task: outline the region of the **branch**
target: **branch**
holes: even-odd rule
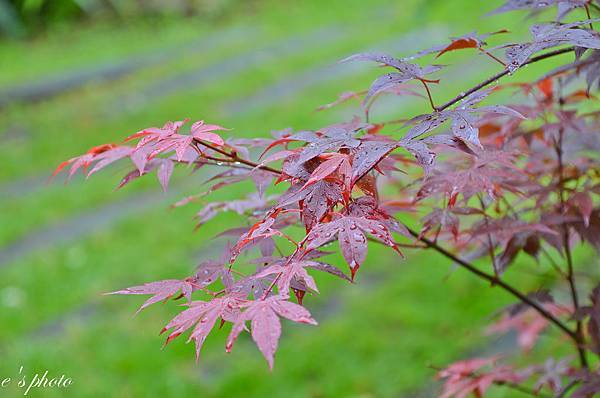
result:
[[[522,302],[534,309],[542,316],[562,330],[567,335],[575,341],[579,348],[580,342],[579,336],[562,322],[537,303],[520,292],[510,285],[494,276],[486,273],[473,266],[473,265],[457,257],[440,246],[426,238],[420,237],[418,233],[407,227],[410,234],[430,248],[431,248],[460,265],[467,270],[483,279],[489,281],[494,286],[498,286],[517,298]],[[280,175],[283,171],[259,165],[251,161],[240,158],[234,153],[230,153],[210,144],[197,140],[197,142],[224,155],[250,166],[257,167],[270,172]]]
[[[503,386],[516,391],[536,397],[541,398],[551,398],[551,396],[528,388],[515,383],[508,382],[494,381],[494,385],[495,384],[499,386]]]
[[[564,398],[569,391],[579,383],[579,380],[575,380],[571,382],[557,395],[557,398]]]
[[[229,152],[210,144],[198,139],[194,139],[194,142],[204,146],[229,158],[233,161],[237,162],[256,168],[274,173],[280,175],[283,171],[266,166],[262,165],[240,157],[234,152]]]
[[[517,290],[512,286],[494,276],[480,270],[471,264],[457,257],[442,247],[426,238],[418,236],[420,235],[411,229],[408,229],[411,235],[429,247],[448,258],[482,279],[486,280],[494,286],[498,286],[527,305],[535,310],[542,316],[560,329],[572,339],[573,339],[579,348],[580,344],[580,339],[578,334],[569,328],[560,320],[550,313],[536,302]],[[437,111],[443,111],[469,95],[476,92],[504,76],[508,75],[509,71],[507,69],[487,79],[470,89],[460,94],[443,105],[437,108]],[[241,163],[280,175],[282,171],[241,158],[234,152],[229,152],[205,142],[195,139],[197,143]],[[574,51],[573,47],[561,49],[546,53],[532,58],[523,64],[523,66],[556,56]]]
[[[437,108],[438,111],[442,111],[446,109],[473,93],[478,91],[499,79],[509,74],[510,74],[508,68],[500,72],[483,81],[477,85],[470,89],[460,94],[443,105]],[[552,51],[532,58],[525,62],[522,66],[530,64],[549,58],[567,53],[574,51],[574,47],[568,47],[568,48]]]
[[[471,264],[456,256],[437,244],[424,237],[420,237],[417,232],[407,227],[408,230],[411,235],[439,253],[458,264],[462,267],[481,278],[490,282],[492,286],[498,286],[520,300],[523,303],[536,310],[542,316],[550,322],[554,324],[579,345],[579,338],[577,334],[569,328],[561,321],[536,302],[514,288],[514,287],[492,275],[480,270]]]

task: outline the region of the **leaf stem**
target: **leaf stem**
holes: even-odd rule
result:
[[[437,112],[438,110],[433,101],[431,93],[429,88],[426,82],[422,79],[418,79],[423,85],[425,89],[431,106],[433,111]]]
[[[479,47],[478,49],[484,54],[486,55],[495,61],[499,63],[504,67],[506,67],[506,63],[501,60],[488,51],[483,48]]]

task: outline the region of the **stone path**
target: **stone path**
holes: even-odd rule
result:
[[[331,44],[344,38],[345,30],[336,26],[330,26],[282,39],[270,44],[239,53],[229,58],[214,64],[181,73],[153,82],[138,92],[126,95],[110,104],[106,112],[112,119],[120,116],[125,109],[130,112],[144,107],[155,101],[163,99],[167,96],[192,88],[201,89],[202,85],[214,83],[220,81],[225,81],[231,77],[248,69],[273,62],[278,58],[288,57],[309,50],[314,44],[317,39],[321,45]]]
[[[219,47],[225,45],[233,39],[255,35],[256,29],[247,27],[243,28],[238,27],[214,33],[197,41],[165,50],[134,56],[117,63],[112,62],[97,66],[63,73],[49,77],[45,77],[39,81],[23,84],[6,89],[0,91],[0,109],[11,103],[22,102],[31,103],[47,99],[81,87],[91,82],[115,80],[133,72],[171,60],[175,56],[180,56],[182,52],[191,53],[206,52]]]
[[[301,72],[295,75],[285,77],[273,84],[266,87],[250,96],[233,100],[223,107],[228,111],[238,114],[244,114],[266,109],[274,104],[293,98],[301,92],[320,84],[337,80],[343,80],[366,70],[374,64],[358,63],[360,62],[339,64],[339,59],[332,59],[324,64]],[[363,51],[379,51],[406,56],[432,44],[440,42],[448,35],[448,31],[442,27],[432,27],[427,29],[412,31],[400,37],[381,42]],[[320,105],[315,103],[315,108]]]

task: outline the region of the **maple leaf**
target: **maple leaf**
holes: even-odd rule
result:
[[[475,116],[483,114],[496,114],[509,116],[513,118],[526,119],[523,115],[510,107],[504,106],[484,106],[475,108],[474,106],[483,100],[491,93],[493,89],[486,89],[472,94],[462,99],[454,109],[446,110],[430,114],[420,115],[409,120],[405,125],[414,125],[401,140],[401,145],[408,147],[413,144],[415,139],[425,134],[430,132],[449,120],[453,123],[451,127],[454,136],[466,142],[469,142],[480,148],[481,144],[478,137],[479,130],[476,126],[476,120]]]
[[[600,70],[598,69],[600,65],[600,51],[594,50],[587,57],[583,58],[580,56],[576,57],[575,61],[558,67],[547,73],[538,80],[541,81],[551,81],[554,77],[569,73],[572,73],[568,80],[571,80],[575,77],[582,75],[586,76],[587,90],[583,92],[576,92],[568,98],[565,98],[565,101],[573,102],[574,99],[580,99],[582,98],[589,99],[593,97],[590,93],[595,86],[596,90],[600,84]],[[587,50],[585,47],[583,50]]]
[[[593,201],[591,197],[588,193],[584,192],[576,192],[568,199],[567,204],[570,207],[574,208],[583,217],[584,227],[588,228],[590,224],[590,220],[593,210]]]
[[[531,14],[534,15],[545,9],[555,5],[557,6],[557,20],[561,20],[570,12],[574,9],[584,7],[591,2],[588,0],[507,0],[503,5],[489,13],[488,15],[490,15],[512,11],[521,10],[531,10]]]
[[[199,264],[193,277],[194,284],[200,289],[201,289],[213,283],[220,278],[226,288],[231,288],[234,283],[232,272],[228,265],[228,262],[230,254],[230,247],[227,247],[220,258],[216,260],[205,260]]]
[[[412,96],[425,98],[425,96],[417,92],[413,86],[406,84],[398,84],[383,88],[368,98],[364,98],[361,102],[361,105],[367,114],[373,104],[376,97],[383,94],[390,94],[398,96]],[[335,101],[318,107],[316,111],[321,111],[329,109],[353,99],[359,99],[368,94],[368,90],[356,92],[349,91],[341,93]]]
[[[600,392],[600,376],[598,373],[582,372],[583,374],[576,379],[581,380],[581,385],[578,387],[576,389],[571,396],[571,398],[587,398],[592,397]]]
[[[530,31],[533,37],[533,41],[527,43],[507,45],[506,56],[509,62],[507,66],[509,71],[514,72],[526,62],[536,53],[543,50],[554,47],[567,44],[583,48],[600,49],[600,33],[580,27],[594,20],[583,21],[565,24],[555,23],[540,24],[531,26]]]
[[[224,145],[223,139],[218,135],[212,132],[214,131],[223,130],[228,130],[228,129],[218,125],[210,124],[205,124],[203,119],[192,124],[190,131],[191,136],[196,139],[209,142],[220,146]]]
[[[161,159],[160,164],[157,171],[157,177],[164,191],[166,192],[168,188],[169,181],[172,175],[174,168],[173,160],[167,159]]]
[[[507,218],[495,219],[491,219],[486,221],[479,222],[473,225],[468,232],[473,238],[481,235],[494,234],[500,241],[508,240],[521,233],[543,233],[556,234],[556,232],[543,223],[528,223],[522,220],[506,217]]]
[[[141,147],[149,142],[163,139],[177,133],[184,124],[188,122],[187,118],[186,120],[173,122],[169,121],[164,124],[162,128],[151,127],[137,132],[125,138],[125,142],[133,141],[133,140],[141,138],[137,145],[137,148]]]
[[[233,168],[217,174],[206,181],[206,183],[217,181],[206,193],[213,192],[220,189],[243,181],[250,180],[253,182],[258,192],[258,196],[262,199],[263,196],[266,190],[270,185],[273,180],[274,176],[272,173],[256,168],[250,170],[243,168]]]
[[[477,49],[497,61],[500,61],[483,48],[487,44],[484,40],[491,36],[502,33],[507,33],[507,30],[500,30],[495,32],[479,35],[475,31],[459,37],[450,37],[450,44],[446,44],[437,46],[421,51],[413,56],[413,58],[418,58],[433,53],[437,53],[435,58],[438,58],[448,52],[464,49]]]
[[[568,365],[570,361],[566,359],[557,361],[550,357],[543,365],[535,366],[529,371],[539,375],[533,389],[538,392],[546,385],[554,394],[561,394],[563,387],[563,378],[572,372],[572,367]]]
[[[369,115],[370,109],[373,105],[378,97],[382,95],[387,94],[398,96],[410,96],[422,98],[427,98],[426,96],[416,91],[416,87],[408,84],[395,84],[381,89],[371,96],[367,98],[366,97],[361,101],[361,105],[366,114]],[[364,91],[364,95],[368,94],[368,90]],[[437,82],[435,81],[428,81],[431,82]]]
[[[368,124],[353,122],[330,126],[319,130],[320,137],[311,142],[300,151],[296,164],[302,164],[328,151],[337,150],[344,147],[349,148],[355,148],[359,146],[361,142],[355,136],[357,132],[369,126]]]
[[[317,181],[305,187],[305,183],[310,177],[309,171],[304,166],[296,171],[296,175],[300,182],[294,184],[279,198],[277,207],[282,208],[297,203],[301,211],[302,219],[308,231],[323,218],[333,206],[343,201],[343,191],[341,186],[338,181],[329,181],[325,180]]]
[[[306,246],[306,250],[313,250],[333,240],[337,237],[340,243],[340,248],[344,257],[350,268],[353,279],[361,264],[364,262],[367,252],[367,240],[364,233],[369,234],[379,241],[400,253],[387,227],[381,221],[359,217],[345,217],[338,214],[332,222],[317,224],[305,238]]]
[[[386,90],[411,80],[419,80],[425,83],[436,83],[440,81],[436,80],[429,80],[424,77],[441,69],[442,65],[433,65],[423,68],[415,64],[410,63],[404,60],[398,59],[383,53],[359,53],[350,56],[339,62],[362,61],[371,61],[395,68],[397,72],[388,73],[376,79],[371,85],[362,103],[368,103],[371,98]]]
[[[441,209],[434,209],[428,214],[422,218],[422,222],[423,226],[420,233],[421,236],[425,236],[426,233],[431,230],[437,230],[436,235],[438,235],[442,232],[448,230],[456,240],[458,238],[460,222],[458,215],[480,215],[484,213],[481,210],[468,207],[446,207]]]
[[[520,174],[520,170],[504,167],[504,160],[496,153],[495,156],[471,158],[466,167],[456,170],[440,172],[431,175],[424,181],[416,195],[415,200],[419,201],[426,198],[440,194],[447,198],[449,206],[456,204],[458,196],[462,195],[465,202],[478,193],[482,193],[494,199],[501,195],[503,190],[519,193],[517,182],[524,180],[524,175]],[[497,164],[495,159],[499,159],[501,163]]]
[[[507,242],[501,254],[497,256],[494,264],[496,268],[495,270],[497,275],[501,275],[514,260],[519,252],[523,251],[536,259],[541,247],[540,240],[535,231],[529,231],[514,234]]]
[[[496,365],[498,357],[492,357],[490,358],[476,358],[457,362],[438,372],[437,378],[446,379],[442,388],[442,392],[439,398],[465,398],[471,394],[476,397],[482,397],[489,388],[495,383],[518,383],[523,379],[508,366]],[[483,371],[484,368],[492,368],[487,371]]]
[[[391,142],[385,141],[374,140],[370,141],[362,141],[359,147],[355,149],[352,161],[352,184],[354,184],[372,169],[384,158],[392,151],[400,145],[396,142]]]
[[[175,151],[177,161],[181,161],[196,140],[206,141],[219,146],[225,145],[223,139],[211,131],[228,130],[218,125],[207,125],[202,121],[195,122],[191,127],[190,131],[190,135],[183,135],[178,133],[180,129],[188,120],[182,121],[168,122],[161,128],[149,128],[136,133],[126,138],[126,142],[141,138],[136,146],[135,150],[141,158],[145,157],[148,161],[159,154],[174,151]]]
[[[597,285],[590,294],[590,299],[591,305],[581,306],[576,313],[575,316],[577,320],[582,321],[586,318],[589,318],[587,324],[587,331],[590,337],[590,348],[595,354],[600,354],[600,285]]]
[[[312,264],[314,262],[306,261],[298,261],[293,259],[289,260],[288,259],[270,265],[258,272],[255,276],[257,278],[262,278],[269,275],[278,275],[277,284],[278,290],[280,295],[287,296],[293,280],[299,282],[310,289],[318,293],[318,288],[313,278],[307,272],[305,268]]]
[[[167,344],[195,325],[196,325],[190,334],[187,342],[194,341],[196,348],[196,359],[199,359],[200,352],[205,340],[214,327],[217,320],[220,318],[225,321],[236,322],[239,317],[239,309],[243,302],[238,296],[233,295],[214,298],[210,301],[193,301],[188,304],[188,308],[177,315],[162,329],[161,334],[165,332],[170,331],[165,344]]]
[[[526,296],[529,300],[534,302],[542,306],[546,303],[555,303],[554,299],[549,290],[545,289],[541,289],[536,291],[526,294]],[[507,306],[503,311],[511,316],[519,314],[529,308],[528,304],[521,302],[520,302]]]
[[[418,164],[422,167],[424,171],[426,176],[430,175],[433,169],[436,155],[425,142],[421,141],[413,140],[403,140],[399,142],[400,146],[405,149],[414,156]]]
[[[330,264],[322,262],[310,261],[306,261],[304,267],[324,272],[350,282],[352,278],[350,278],[338,268]],[[305,256],[306,259],[310,256]],[[315,253],[316,251],[310,252]]]
[[[284,163],[283,170],[287,175],[297,177],[299,173],[305,173],[304,164],[310,160],[319,156],[328,151],[332,150],[337,151],[341,148],[351,148],[356,147],[360,144],[360,140],[355,137],[358,132],[371,126],[370,124],[362,123],[356,116],[353,120],[336,124],[322,128],[317,131],[304,131],[293,134],[284,134],[283,137],[271,143],[262,153],[261,157],[270,150],[278,145],[287,144],[291,142],[304,142],[308,144],[300,149],[294,156],[289,156]]]
[[[219,212],[232,211],[240,215],[243,215],[250,211],[256,212],[263,211],[268,208],[268,204],[273,198],[269,197],[265,198],[261,198],[258,193],[251,193],[246,199],[218,202],[211,202],[204,206],[194,217],[197,221],[197,227],[198,227],[215,217]]]
[[[65,167],[70,166],[68,174],[68,179],[70,179],[78,170],[82,168],[87,171],[91,165],[95,163],[94,167],[87,173],[88,177],[103,168],[114,162],[131,155],[132,148],[128,146],[118,146],[114,144],[105,144],[99,146],[93,147],[84,154],[70,159],[62,163],[56,168],[51,177],[52,179],[61,172]]]
[[[389,231],[398,233],[412,240],[412,236],[405,226],[399,222],[384,209],[380,207],[377,199],[371,196],[363,196],[352,201],[348,207],[348,214],[355,217],[372,219],[383,223]]]
[[[326,159],[317,166],[301,189],[304,189],[335,174],[340,177],[338,179],[350,190],[352,173],[351,169],[352,169],[348,155],[343,154],[333,153],[334,154],[320,155]]]
[[[245,233],[240,237],[235,245],[231,250],[230,264],[234,264],[235,260],[243,250],[265,239],[275,236],[286,236],[281,232],[273,227],[280,212],[282,211],[280,209],[267,213],[264,218],[256,223]]]
[[[314,279],[308,273],[306,269],[311,269],[327,273],[350,282],[352,280],[335,266],[322,262],[313,260],[327,253],[317,251],[313,251],[305,254],[300,258],[294,258],[294,256],[279,258],[271,258],[265,257],[254,260],[253,262],[264,264],[265,267],[261,269],[251,277],[258,279],[273,276],[277,277],[276,284],[280,296],[288,296],[290,288],[296,293],[301,292],[302,296],[299,299],[299,304],[302,304],[302,297],[306,291],[310,290],[314,292],[319,292]]]
[[[137,311],[138,313],[147,307],[158,302],[167,300],[176,295],[179,291],[188,301],[191,301],[191,295],[193,291],[198,289],[198,287],[194,282],[193,278],[189,278],[184,280],[179,280],[171,279],[147,283],[143,285],[135,286],[113,292],[105,293],[109,295],[115,294],[132,295],[152,295],[152,297],[145,301]]]
[[[535,345],[540,335],[550,324],[548,320],[530,307],[513,315],[509,313],[505,314],[501,319],[488,328],[488,333],[504,333],[514,330],[517,334],[517,342],[520,348],[526,351],[530,351]],[[570,315],[571,311],[567,308],[551,302],[542,302],[541,305],[550,313],[555,316]]]
[[[272,296],[263,300],[257,300],[244,304],[245,310],[238,318],[233,325],[232,330],[228,338],[226,348],[229,353],[234,342],[242,331],[246,329],[245,322],[250,321],[252,338],[267,361],[271,370],[273,368],[275,351],[277,350],[278,343],[281,333],[281,323],[278,317],[283,317],[295,322],[316,325],[317,323],[306,309],[300,305],[287,301],[286,297],[276,296]]]
[[[319,106],[316,111],[322,111],[336,106],[340,104],[348,101],[352,99],[358,99],[363,95],[367,92],[366,91],[362,92],[358,92],[348,91],[349,92],[344,92],[339,95],[337,99],[333,102]]]

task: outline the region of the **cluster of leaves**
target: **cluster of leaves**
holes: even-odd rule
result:
[[[257,190],[246,199],[207,203],[197,214],[199,226],[226,210],[236,212],[250,223],[220,234],[232,240],[219,259],[204,261],[189,278],[152,282],[113,293],[151,295],[140,309],[161,301],[185,298],[185,308],[164,327],[168,343],[189,329],[198,355],[211,329],[231,324],[226,346],[228,352],[240,334],[248,331],[272,368],[281,330],[280,318],[313,325],[317,323],[302,305],[305,295],[319,293],[312,273],[323,272],[350,282],[365,263],[369,244],[383,244],[401,256],[400,247],[436,251],[468,271],[512,295],[516,304],[500,310],[488,333],[517,332],[519,346],[525,351],[533,350],[544,332],[561,334],[577,356],[552,360],[519,369],[501,363],[506,357],[478,358],[456,363],[440,371],[439,377],[445,379],[441,397],[482,396],[491,386],[500,385],[529,393],[584,397],[600,392],[600,373],[590,356],[600,354],[600,285],[591,292],[588,304],[582,297],[582,288],[599,282],[593,276],[581,284],[582,276],[574,271],[572,248],[578,242],[600,251],[600,167],[600,113],[596,96],[600,79],[600,37],[589,14],[598,10],[597,2],[589,0],[549,1],[511,0],[495,12],[528,8],[534,15],[551,6],[558,6],[558,21],[531,27],[533,41],[486,49],[488,35],[469,34],[403,59],[380,53],[360,53],[342,61],[370,61],[391,69],[364,91],[344,93],[337,101],[320,108],[324,110],[352,98],[362,98],[363,117],[313,130],[275,132],[271,138],[225,140],[220,135],[227,129],[200,121],[192,124],[187,134],[183,132],[184,121],[167,123],[161,128],[149,128],[129,136],[122,145],[102,145],[60,165],[55,174],[69,166],[69,178],[82,168],[90,175],[116,161],[128,157],[135,168],[121,180],[120,187],[153,170],[166,190],[175,166],[225,168],[211,178],[207,191],[181,200],[176,205],[184,205],[230,185],[250,180]],[[429,87],[441,80],[429,77],[443,69],[438,65],[417,65],[412,60],[462,49],[475,49],[502,65],[501,71],[441,106],[435,106]],[[427,98],[433,111],[406,119],[399,135],[396,121],[370,122],[367,111],[383,92]],[[544,273],[553,272],[554,278],[540,280],[538,290],[525,293],[505,279],[521,252],[535,259]],[[534,82],[491,84],[528,64],[559,56],[566,62]],[[337,243],[351,275],[329,260],[325,247]],[[521,100],[511,105],[481,105],[483,101],[511,90],[510,96]],[[584,21],[560,22],[579,10],[587,14]],[[395,195],[379,193],[383,185]],[[506,47],[505,57],[492,53]]]

